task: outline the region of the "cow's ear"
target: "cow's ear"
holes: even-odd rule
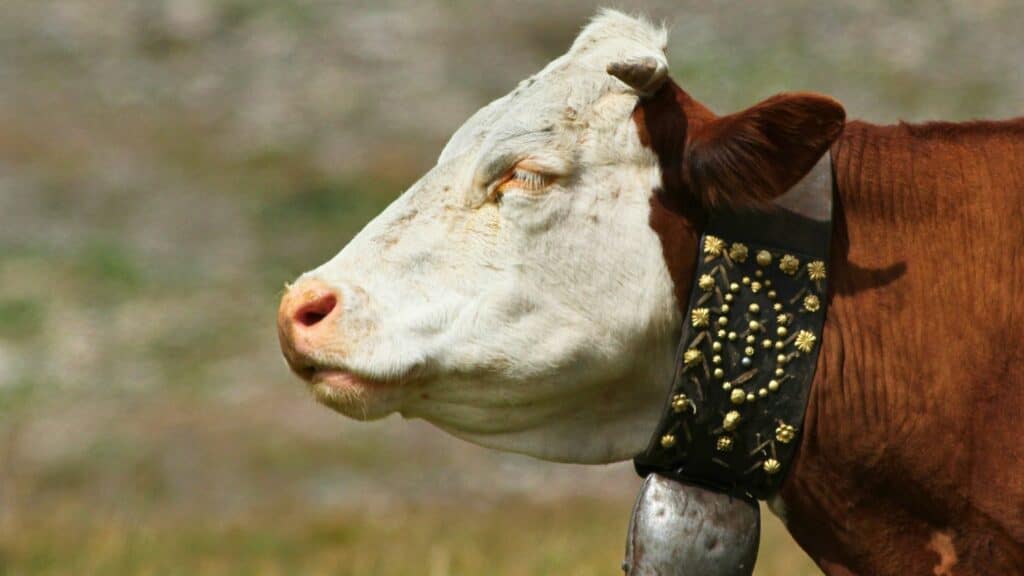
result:
[[[746,207],[762,204],[784,193],[810,171],[842,131],[846,112],[838,102],[828,97],[814,94],[779,94],[746,110],[727,116],[716,118],[700,126],[687,145],[686,164],[692,189],[699,194],[704,204],[710,208],[721,206]]]

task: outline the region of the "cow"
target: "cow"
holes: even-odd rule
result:
[[[665,30],[642,19],[604,10],[581,31],[568,52],[471,117],[449,140],[435,165],[332,259],[296,280],[282,297],[277,320],[283,355],[320,402],[349,417],[367,421],[393,413],[424,419],[469,442],[558,462],[605,463],[629,459],[646,449],[665,402],[703,226],[718,207],[756,208],[786,192],[829,152],[833,162],[835,222],[831,246],[829,308],[800,444],[791,470],[771,506],[803,548],[828,575],[967,575],[1024,573],[1024,305],[1024,121],[878,125],[846,119],[843,107],[830,97],[807,93],[782,93],[733,114],[719,116],[685,92],[668,75]]]

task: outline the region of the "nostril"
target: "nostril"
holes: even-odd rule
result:
[[[333,311],[337,304],[337,297],[333,294],[326,294],[315,299],[305,304],[298,309],[294,316],[295,321],[306,327],[310,327],[316,325],[329,315]]]

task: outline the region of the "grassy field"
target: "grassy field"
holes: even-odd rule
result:
[[[630,510],[627,504],[574,498],[542,505],[528,500],[509,500],[481,507],[469,502],[444,506],[419,506],[383,514],[355,511],[349,514],[296,514],[288,510],[225,521],[210,519],[201,522],[178,520],[141,525],[122,521],[85,522],[69,514],[28,522],[3,549],[7,574],[345,574],[356,576],[499,574],[514,576],[553,574],[589,575],[612,574],[622,558],[623,534],[608,527],[619,525]],[[804,560],[772,551],[786,542],[774,521],[765,535],[758,574],[810,575],[818,572]]]
[[[420,422],[350,423],[314,405],[279,358],[273,321],[282,284],[333,255],[355,232],[433,164],[446,138],[474,111],[562,52],[598,4],[590,1],[501,3],[460,1],[317,2],[306,0],[4,0],[0,29],[0,482],[0,574],[614,574],[619,564],[629,509],[639,483],[626,465],[591,468],[548,464],[468,446]],[[1019,116],[1024,100],[1024,10],[1011,0],[773,3],[625,0],[618,5],[670,23],[672,74],[685,89],[720,113],[735,110],[781,90],[817,90],[839,98],[852,116],[881,121]],[[774,520],[768,520],[758,572],[761,576],[815,574],[814,568]]]

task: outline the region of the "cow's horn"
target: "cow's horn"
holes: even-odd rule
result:
[[[653,56],[643,56],[610,63],[606,69],[608,74],[612,75],[631,87],[642,95],[653,94],[667,78],[668,68],[666,62]]]

